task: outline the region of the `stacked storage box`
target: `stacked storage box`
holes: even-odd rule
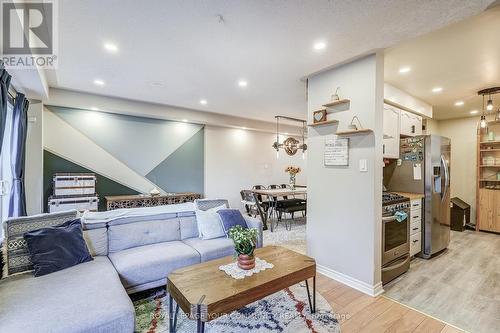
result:
[[[50,197],[48,202],[49,212],[55,212],[71,210],[86,211],[84,210],[97,211],[99,199],[95,191],[96,177],[94,173],[56,173],[53,178],[53,195]]]

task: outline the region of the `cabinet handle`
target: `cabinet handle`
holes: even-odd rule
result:
[[[413,240],[413,244],[414,243],[418,242],[418,240]]]
[[[383,144],[383,154],[385,154],[385,144]]]
[[[418,228],[414,228],[411,230],[415,230],[413,231],[420,229]]]

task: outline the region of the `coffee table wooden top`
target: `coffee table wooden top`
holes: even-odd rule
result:
[[[234,279],[219,269],[219,266],[236,261],[233,257],[227,257],[191,266],[174,271],[167,277],[167,288],[182,310],[192,318],[196,318],[197,306],[200,305],[202,321],[208,321],[241,308],[253,302],[312,277],[316,276],[316,264],[314,259],[279,246],[269,246],[255,250],[255,255],[275,265],[272,269],[268,269],[243,279]]]

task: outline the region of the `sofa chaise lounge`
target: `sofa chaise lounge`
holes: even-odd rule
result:
[[[168,213],[141,215],[139,210],[133,214],[94,223],[84,223],[84,236],[91,254],[95,260],[36,278],[30,273],[17,275],[0,280],[0,333],[10,332],[133,332],[135,324],[135,311],[128,294],[165,285],[167,275],[174,270],[183,267],[233,254],[234,248],[231,240],[224,237],[206,240],[199,239],[195,208],[206,210],[228,201],[202,199],[194,204],[170,205]],[[248,226],[259,230],[258,246],[262,247],[262,224],[260,220],[245,216]]]

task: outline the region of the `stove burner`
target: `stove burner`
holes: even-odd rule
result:
[[[382,203],[383,206],[399,203],[407,201],[409,201],[409,199],[408,198],[401,195],[389,192],[383,192]]]

